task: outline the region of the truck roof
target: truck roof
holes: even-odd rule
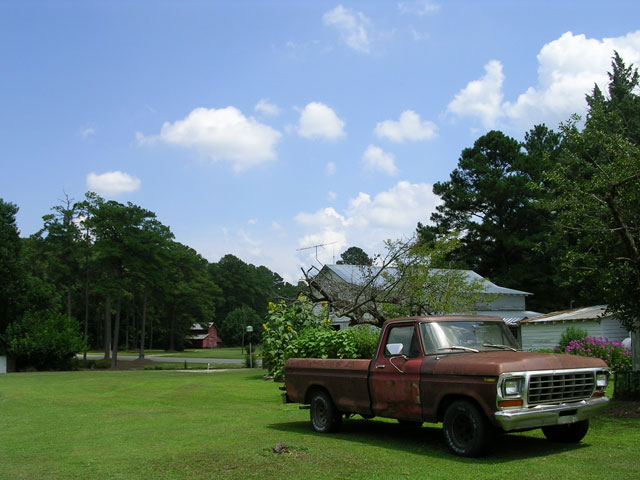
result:
[[[400,322],[445,322],[478,321],[498,322],[503,323],[505,322],[502,318],[494,316],[470,315],[446,315],[442,316],[420,316],[396,318],[385,321],[384,324]]]

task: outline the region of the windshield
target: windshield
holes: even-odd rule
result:
[[[508,350],[516,350],[518,346],[516,341],[504,323],[492,321],[462,321],[458,322],[442,322],[420,323],[424,352],[428,354],[473,351]]]

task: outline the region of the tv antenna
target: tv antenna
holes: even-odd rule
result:
[[[315,249],[315,255],[316,261],[322,265],[322,262],[319,261],[318,256],[318,247],[324,247],[329,245],[333,245],[339,242],[335,241],[329,243],[319,244],[307,247],[296,249],[296,251],[300,251],[304,250]]]

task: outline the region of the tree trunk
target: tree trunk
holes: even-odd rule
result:
[[[70,283],[66,286],[67,293],[66,297],[66,303],[67,315],[70,319],[72,316],[72,287]]]
[[[175,314],[175,308],[174,308],[170,318],[169,335],[169,350],[174,352],[175,348],[174,334]]]
[[[144,346],[145,336],[146,316],[148,296],[147,288],[145,287],[144,291],[143,302],[142,312],[141,325],[140,344],[140,348],[139,359],[144,359]]]
[[[632,347],[632,371],[640,371],[640,328],[631,334],[632,342],[631,349]]]
[[[117,302],[116,311],[116,315],[114,328],[113,345],[113,352],[111,360],[111,369],[117,369],[117,361],[119,338],[119,331],[121,312],[121,298],[119,295]]]
[[[109,295],[107,295],[105,302],[104,330],[104,360],[110,360],[111,342],[111,300]]]
[[[89,317],[89,301],[88,299],[89,295],[88,293],[89,289],[88,274],[88,270],[85,277],[84,294],[84,343],[85,345],[83,355],[83,359],[86,363],[87,357],[88,339]]]

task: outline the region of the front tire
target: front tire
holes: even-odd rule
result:
[[[310,405],[310,418],[313,429],[319,433],[328,433],[337,431],[340,427],[342,420],[342,414],[336,408],[329,394],[321,390],[317,390],[312,395]]]
[[[571,424],[542,427],[542,431],[547,439],[554,442],[567,443],[577,443],[581,441],[587,433],[589,428],[589,419],[579,421]]]
[[[482,455],[488,447],[492,436],[492,428],[482,411],[473,403],[467,400],[456,400],[446,410],[443,420],[443,429],[448,448],[456,455],[467,457],[476,457]]]

